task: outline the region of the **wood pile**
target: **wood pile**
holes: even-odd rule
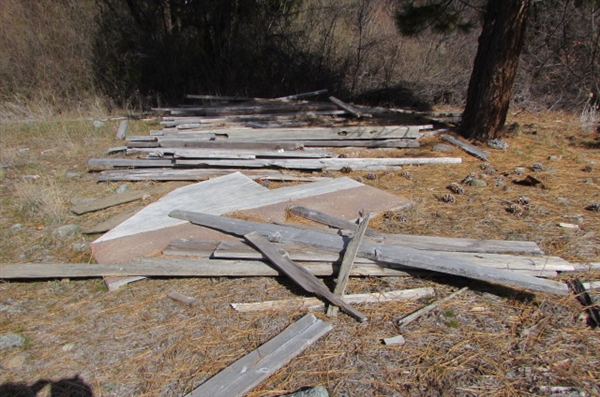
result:
[[[189,95],[193,99],[209,100],[210,104],[152,109],[163,114],[161,130],[150,130],[147,136],[126,136],[121,125],[116,137],[127,140],[126,146],[110,149],[109,154],[120,154],[116,157],[89,159],[89,166],[93,168],[118,168],[101,171],[98,181],[133,180],[204,180],[212,176],[223,175],[223,171],[242,170],[248,175],[263,179],[277,177],[261,171],[269,170],[336,171],[398,169],[405,165],[437,163],[452,164],[461,162],[461,158],[353,158],[340,156],[329,149],[346,147],[369,148],[419,148],[418,139],[424,132],[433,129],[433,124],[404,124],[392,123],[399,117],[384,109],[359,107],[347,104],[334,97],[329,97],[330,102],[310,102],[299,99],[327,92],[324,90],[287,97],[270,99],[220,97],[201,95]]]

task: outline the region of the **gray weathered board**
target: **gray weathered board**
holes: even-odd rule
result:
[[[550,256],[524,256],[500,254],[496,254],[461,252],[446,252],[450,256],[460,260],[465,260],[478,265],[508,270],[540,277],[555,277],[558,271],[572,271],[574,266],[560,257]],[[163,255],[190,256],[211,257],[217,259],[255,260],[266,260],[262,255],[240,241],[221,241],[216,247],[214,242],[181,239],[172,241],[163,251]],[[340,253],[329,252],[317,248],[297,245],[279,243],[278,246],[286,251],[293,260],[301,262],[325,262],[340,263],[342,259]],[[360,257],[355,260],[354,264],[376,264],[384,266],[387,264]]]
[[[213,178],[228,175],[239,171],[235,169],[165,169],[161,168],[143,169],[118,169],[104,170],[99,173],[98,182],[105,181],[122,181],[126,180],[135,181],[149,180],[162,181],[202,181]],[[259,170],[245,170],[240,172],[252,179],[298,182],[315,182],[332,178],[308,176],[300,176],[290,173],[284,173],[278,170],[264,169]]]
[[[404,234],[386,234],[380,233],[368,228],[365,235],[384,240],[386,243],[426,250],[466,252],[475,253],[517,253],[533,255],[543,255],[544,253],[535,242],[523,241],[491,240],[483,240],[460,238],[448,238],[432,236],[402,235]],[[300,206],[294,206],[289,208],[290,212],[296,215],[330,226],[341,229],[350,230],[355,230],[356,224],[351,222],[313,209]]]
[[[200,159],[205,158],[241,159],[272,158],[327,158],[336,157],[336,154],[326,150],[311,148],[312,149],[287,151],[282,149],[275,150],[253,149],[239,149],[229,148],[221,149],[199,148],[175,148],[161,147],[159,148],[135,148],[126,150],[128,155],[135,154],[141,154],[150,155],[158,157],[168,156],[172,156],[176,158],[196,158]]]
[[[419,138],[420,130],[431,128],[433,125],[427,125],[405,126],[397,125],[395,126],[366,126],[344,127],[322,127],[300,128],[283,128],[261,129],[243,128],[203,129],[200,134],[207,134],[212,133],[218,136],[226,136],[230,139],[287,140],[296,140],[303,141],[307,140],[360,139],[414,139]],[[189,134],[197,135],[200,132],[190,131],[185,131],[187,132],[178,134],[179,137]]]
[[[199,160],[175,159],[162,159],[158,160],[148,159],[90,159],[87,164],[91,166],[136,167],[217,167],[258,168],[271,167],[287,169],[312,170],[339,170],[348,167],[354,170],[378,170],[399,167],[406,165],[442,164],[461,164],[461,158],[436,157],[434,158],[347,158],[315,159],[267,159],[231,160],[213,160],[209,159]]]
[[[292,299],[243,303],[230,303],[231,307],[238,312],[251,312],[269,310],[287,310],[292,311],[302,309],[321,309],[324,305],[323,301],[316,298],[296,298]],[[404,290],[400,290],[359,294],[344,295],[342,299],[351,304],[378,303],[393,301],[400,301],[418,298],[428,297],[434,295],[434,289],[430,287],[425,288],[419,288]]]
[[[272,374],[281,368],[315,342],[330,331],[333,327],[331,324],[318,319],[313,314],[307,314],[295,323],[291,325],[278,335],[238,360],[205,382],[184,397],[241,397],[251,390]]]
[[[469,143],[449,135],[442,135],[442,139],[459,147],[466,152],[475,156],[487,162],[487,160],[489,153],[484,151],[481,149]]]
[[[0,264],[0,279],[36,279],[69,278],[112,277],[130,276],[129,280],[133,279],[138,280],[145,277],[273,277],[283,276],[280,272],[265,262],[256,260],[226,260],[199,258],[194,259],[162,257],[163,258],[147,258],[132,262],[115,264],[63,263],[42,263]],[[382,265],[366,264],[356,264],[351,271],[351,276],[358,277],[401,277],[415,274]],[[339,265],[328,263],[318,262],[301,264],[312,274],[319,277],[335,276],[339,270]]]
[[[465,260],[458,260],[442,252],[434,251],[423,251],[407,247],[403,247],[365,241],[360,247],[358,255],[367,258],[385,262],[394,263],[419,269],[432,271],[494,283],[563,295],[568,294],[568,288],[564,283],[518,274],[511,271],[480,266]],[[337,252],[344,250],[348,241],[347,237],[314,232],[308,232],[295,228],[251,222],[211,215],[179,210],[175,210],[169,215],[176,218],[187,220],[195,224],[215,229],[240,236],[256,231],[264,236],[278,235],[279,240],[305,244]]]

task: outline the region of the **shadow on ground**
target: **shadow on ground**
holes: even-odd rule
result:
[[[66,378],[56,381],[41,379],[30,385],[23,382],[11,382],[0,385],[0,397],[35,397],[43,389],[49,386],[49,397],[94,397],[91,387],[87,384],[77,375],[72,378]]]

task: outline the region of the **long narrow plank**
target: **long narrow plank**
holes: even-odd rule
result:
[[[140,206],[136,206],[120,213],[96,225],[86,228],[82,229],[82,234],[88,234],[103,233],[117,226],[138,212],[144,207]]]
[[[488,155],[489,153],[484,151],[473,145],[469,143],[449,135],[442,135],[442,139],[459,147],[466,152],[475,156],[487,162]]]
[[[255,149],[251,150],[245,149],[236,149],[232,148],[226,149],[198,148],[177,148],[162,147],[158,148],[131,148],[127,150],[127,154],[133,154],[137,153],[150,154],[157,156],[163,156],[170,155],[176,158],[185,158],[198,159],[209,158],[216,159],[220,158],[225,159],[245,159],[268,158],[304,158],[308,159],[313,158],[317,159],[324,158],[330,158],[336,156],[334,153],[320,149],[314,149],[291,151],[286,151],[281,149],[275,150],[267,150]]]
[[[294,262],[286,256],[281,254],[279,250],[267,239],[255,232],[244,234],[244,238],[248,241],[268,258],[271,262],[274,265],[293,281],[307,291],[315,294],[338,306],[345,312],[361,322],[367,321],[367,317],[355,309],[338,296],[332,294],[330,290],[308,271],[304,268]]]
[[[138,261],[118,264],[99,264],[77,263],[65,264],[55,263],[0,264],[0,279],[35,279],[58,278],[83,278],[117,276],[155,277],[279,277],[281,273],[264,262],[253,260],[224,260],[200,258],[191,259],[171,258],[146,258]],[[358,277],[368,277],[372,276],[383,277],[402,277],[411,275],[405,271],[371,264],[360,264],[353,267],[351,275]],[[337,275],[340,266],[329,263],[312,263],[301,265],[314,275],[321,277],[327,277]]]
[[[85,213],[92,212],[141,199],[146,196],[161,195],[174,189],[181,185],[167,184],[160,185],[143,190],[136,190],[128,191],[118,194],[114,194],[110,196],[81,204],[72,207],[71,211],[78,215],[81,215]]]
[[[292,310],[305,309],[310,310],[319,309],[324,307],[324,303],[320,300],[316,298],[296,298],[292,299],[245,303],[232,303],[230,307],[239,312],[252,312],[270,310]],[[422,288],[360,294],[344,295],[343,300],[352,304],[377,303],[395,301],[399,301],[426,297],[434,295],[434,289],[430,287]]]
[[[421,130],[426,128],[430,128],[431,124],[421,126],[372,126],[350,127],[333,127],[327,128],[323,127],[311,128],[293,128],[271,129],[219,129],[207,130],[217,135],[227,136],[230,139],[239,139],[244,138],[248,139],[295,140],[322,140],[345,139],[401,139],[418,138]]]
[[[242,396],[251,390],[272,374],[281,368],[315,342],[326,334],[333,328],[332,324],[319,320],[313,314],[308,314],[287,328],[281,333],[226,368],[189,393],[184,397],[233,397]]]
[[[557,277],[557,271],[572,271],[575,267],[570,263],[559,257],[543,256],[521,256],[501,254],[486,254],[462,252],[446,252],[446,254],[458,260],[465,260],[481,266],[503,269],[539,277]],[[287,251],[292,260],[303,262],[324,262],[341,263],[340,253],[328,252],[312,247],[284,244],[277,244]],[[222,242],[213,253],[212,257],[219,259],[258,260],[266,259],[261,254],[239,242]],[[196,251],[191,244],[186,249],[179,248],[177,255],[190,256],[204,256],[206,252]],[[355,260],[355,264],[372,264],[383,265],[385,264],[359,257]]]
[[[356,147],[379,148],[416,148],[420,147],[419,141],[414,139],[402,139],[360,140],[345,139],[341,140],[306,140],[294,141],[305,147]]]
[[[160,147],[179,148],[217,149],[252,150],[279,150],[292,151],[302,149],[303,147],[302,143],[287,141],[262,141],[254,140],[250,141],[222,139],[220,140],[203,140],[177,139],[169,135],[157,143]],[[412,140],[411,142],[416,142],[418,141]]]
[[[508,253],[506,252],[542,255],[543,252],[536,243],[532,242],[496,240],[484,240],[449,238],[445,238],[430,236],[423,236],[392,234],[383,234],[368,228],[366,235],[380,239],[384,239],[386,243],[426,250],[467,252],[496,253]],[[296,215],[330,226],[342,229],[353,230],[356,225],[349,221],[312,209],[301,206],[295,206],[290,208],[290,212]]]
[[[88,161],[88,165],[92,167],[99,166],[126,167],[171,167],[174,165],[175,161],[171,159],[130,159],[108,158],[93,158]]]
[[[419,269],[432,271],[515,287],[563,295],[568,294],[568,288],[564,283],[541,279],[505,270],[490,268],[477,265],[468,261],[458,260],[441,252],[423,251],[406,247],[395,246],[365,241],[359,249],[359,255],[374,260],[399,264]],[[346,248],[347,237],[305,231],[293,228],[238,220],[205,214],[194,213],[187,211],[175,210],[170,215],[179,219],[184,219],[196,224],[241,236],[253,232],[258,232],[263,235],[270,235],[277,234],[282,241],[290,241],[305,244],[339,252]]]
[[[349,280],[351,269],[357,256],[358,250],[368,226],[368,224],[373,214],[369,213],[360,221],[356,230],[346,248],[338,276],[336,281],[336,285],[333,292],[335,295],[340,297],[344,295],[347,284]],[[328,316],[337,316],[338,312],[338,308],[334,306],[329,306],[327,313]]]
[[[342,158],[320,159],[266,159],[244,160],[197,160],[175,159],[175,166],[232,167],[251,168],[274,167],[288,169],[311,170],[340,170],[348,167],[354,170],[362,170],[383,169],[389,167],[397,167],[407,165],[446,164],[460,164],[462,160],[458,158],[438,157],[440,158]]]
[[[225,176],[239,171],[235,169],[116,169],[100,171],[97,182],[106,181],[121,181],[125,180],[136,181],[148,180],[163,181],[175,180],[186,181],[204,181],[208,179]],[[308,177],[299,177],[295,174],[285,173],[277,170],[263,169],[258,171],[254,170],[246,170],[241,173],[252,179],[264,179],[284,181],[314,182],[332,178]]]

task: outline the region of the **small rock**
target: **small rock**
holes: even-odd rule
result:
[[[584,172],[593,172],[594,169],[593,166],[588,164],[589,165],[587,165],[581,170]]]
[[[600,202],[596,202],[598,203],[594,203],[584,208],[587,210],[591,211],[600,212]]]
[[[478,179],[474,179],[470,181],[469,184],[474,187],[485,187],[487,186],[487,182]]]
[[[22,224],[18,223],[11,226],[10,229],[12,232],[16,232],[22,229],[23,229],[24,226]]]
[[[94,121],[93,122],[93,126],[96,128],[100,128],[105,126],[105,123],[101,121],[97,120],[96,120]]]
[[[23,367],[25,363],[27,358],[26,354],[21,353],[21,354],[14,355],[11,357],[7,359],[2,362],[1,367],[6,370],[15,369],[17,369]]]
[[[76,178],[80,176],[81,176],[81,174],[76,172],[68,172],[66,175],[67,178]]]
[[[66,351],[71,351],[75,348],[75,344],[71,343],[70,343],[62,346],[61,350]]]
[[[463,194],[465,193],[464,188],[459,185],[458,183],[454,182],[448,186],[446,187],[454,193],[457,194]]]
[[[128,190],[129,186],[127,184],[123,184],[119,186],[116,191],[116,194],[120,194],[123,193]]]
[[[328,391],[327,391],[325,387],[321,386],[317,386],[315,387],[299,391],[293,393],[280,396],[281,397],[329,397]]]
[[[364,175],[364,178],[368,180],[373,180],[377,179],[377,174],[373,173],[368,173]]]
[[[523,167],[516,167],[514,171],[515,174],[520,175],[524,173],[525,172],[525,168]]]
[[[588,184],[593,184],[593,179],[587,179],[583,181],[583,183]]]
[[[552,155],[548,157],[548,160],[552,161],[556,161],[562,159],[562,156],[554,155]]]
[[[499,139],[493,139],[487,142],[488,146],[494,149],[500,150],[504,150],[508,149],[509,146],[508,143],[503,140]]]
[[[398,335],[393,337],[383,339],[383,341],[385,345],[396,346],[402,346],[406,343],[405,339],[402,335]]]
[[[26,341],[22,336],[15,334],[5,334],[0,336],[0,350],[5,350],[22,347]]]
[[[446,194],[446,195],[441,198],[441,199],[443,202],[452,204],[456,202],[456,197],[451,194]]]
[[[544,171],[545,169],[543,165],[539,162],[537,162],[533,164],[532,169],[534,171]]]
[[[443,152],[448,152],[454,149],[453,147],[445,144],[440,143],[436,143],[431,150]]]
[[[75,243],[71,244],[71,249],[76,252],[85,252],[89,247],[89,243],[85,242]]]
[[[69,225],[64,225],[55,229],[52,233],[53,236],[61,238],[65,238],[65,237],[73,235],[78,232],[81,228],[77,225],[73,224],[67,224]]]
[[[504,186],[504,182],[501,180],[496,180],[495,182],[495,186],[500,187]]]
[[[347,166],[343,167],[340,170],[341,173],[351,173],[353,171],[351,167]]]
[[[402,177],[407,179],[409,180],[413,180],[413,176],[411,172],[409,171],[403,171],[401,174]]]
[[[552,167],[550,167],[546,169],[546,171],[551,173],[556,172],[556,169]]]

